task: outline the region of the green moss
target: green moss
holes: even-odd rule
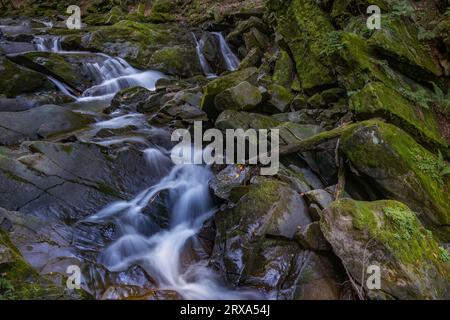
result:
[[[401,125],[404,129],[418,138],[428,145],[435,145],[443,148],[447,148],[447,143],[441,136],[438,124],[434,114],[431,110],[425,109],[415,105],[404,98],[394,90],[379,82],[369,84],[357,93],[351,96],[350,101],[350,107],[357,117],[361,119],[383,116],[397,124]]]
[[[189,48],[177,46],[174,46],[161,49],[154,52],[149,62],[149,65],[158,70],[168,74],[178,75],[184,77],[193,77],[191,76],[202,74],[201,66],[200,65],[198,59],[190,59],[196,55],[195,49],[193,47]]]
[[[275,65],[274,73],[272,78],[274,83],[288,88],[291,86],[293,80],[294,72],[294,66],[289,55],[285,50],[281,50],[278,58]]]
[[[292,0],[287,10],[283,7],[279,7],[277,13],[278,31],[283,37],[290,49],[296,62],[297,72],[299,78],[302,85],[303,89],[309,89],[336,82],[330,67],[333,64],[329,58],[320,55],[328,46],[328,34],[334,30],[327,16],[314,1],[308,0]],[[273,8],[278,8],[274,5]]]
[[[437,157],[417,143],[413,138],[397,127],[383,122],[373,122],[372,125],[351,131],[344,132],[342,139],[342,148],[346,156],[351,162],[354,167],[377,181],[377,187],[388,197],[396,199],[406,203],[413,208],[427,213],[428,217],[437,225],[447,225],[450,221],[450,179],[446,177],[439,177],[435,174],[430,174],[430,167],[417,159],[426,159],[428,164],[438,162]]]

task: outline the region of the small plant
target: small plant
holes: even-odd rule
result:
[[[327,44],[324,49],[320,52],[320,56],[325,56],[329,57],[334,55],[337,51],[344,49],[344,45],[341,40],[341,36],[339,32],[335,31],[336,32],[331,32],[328,39],[327,40]]]
[[[392,9],[392,13],[393,15],[403,17],[403,16],[408,17],[412,16],[415,12],[415,11],[414,7],[407,1],[403,0],[393,5]]]
[[[433,86],[434,90],[433,99],[439,106],[444,108],[446,109],[450,109],[450,93],[445,94],[443,90],[437,85],[433,82],[431,82]]]
[[[444,159],[442,154],[440,150],[439,151],[438,155],[439,161],[440,176],[443,176],[450,175],[450,164],[447,163]]]
[[[436,34],[434,31],[431,31],[426,29],[421,26],[420,26],[418,30],[418,39],[422,41],[423,40],[431,40],[435,39],[437,35]]]
[[[10,300],[14,299],[14,288],[10,281],[0,275],[0,300]]]
[[[443,248],[444,247],[439,247],[440,253],[440,258],[443,262],[447,262],[450,261],[450,255],[447,249]]]
[[[395,228],[397,232],[396,235],[400,240],[410,240],[417,230],[417,224],[414,216],[410,211],[405,208],[399,207],[387,207],[383,209],[383,210],[386,217]]]
[[[429,109],[430,105],[433,101],[433,100],[429,95],[425,89],[420,89],[416,91],[414,91],[408,90],[404,88],[400,88],[399,91],[402,96],[418,105],[419,106],[425,109]]]

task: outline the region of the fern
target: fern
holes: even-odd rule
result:
[[[431,82],[433,86],[434,90],[433,99],[439,106],[444,108],[445,109],[450,109],[450,93],[445,94],[442,89],[433,82]]]

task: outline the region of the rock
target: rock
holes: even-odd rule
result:
[[[290,88],[292,84],[294,77],[294,72],[295,67],[288,53],[284,50],[280,50],[275,66],[274,72],[272,78],[274,83],[281,86],[286,88]]]
[[[441,231],[443,238],[450,239],[448,229],[442,226],[449,225],[450,217],[450,180],[448,176],[441,176],[437,157],[415,142],[412,137],[393,125],[375,121],[372,125],[364,126],[344,135],[341,140],[341,151],[349,162],[354,173],[359,177],[364,176],[364,183],[384,198],[397,200],[403,202],[416,212],[422,213],[419,217],[425,225]]]
[[[324,211],[321,223],[321,228],[325,236],[354,279],[360,284],[367,296],[372,299],[449,299],[449,263],[442,260],[441,252],[438,245],[430,234],[423,228],[413,212],[404,204],[394,201],[359,202],[354,200],[346,199],[334,203]],[[366,268],[371,265],[379,266],[381,275],[381,289],[369,290],[366,285],[366,280],[368,276],[365,272]]]
[[[71,298],[64,292],[65,288],[57,285],[51,281],[49,277],[42,276],[25,261],[19,251],[11,242],[8,235],[4,230],[0,229],[0,264],[2,271],[0,278],[2,283],[0,290],[0,299],[5,300],[50,299],[54,300],[65,299]],[[1,208],[0,213],[4,210]]]
[[[320,222],[316,221],[304,227],[300,228],[297,232],[295,236],[296,240],[302,248],[310,250],[319,251],[331,251],[332,249],[330,245],[325,238],[320,228]]]
[[[272,113],[287,112],[293,97],[292,93],[284,87],[276,84],[273,84],[268,87],[268,91],[270,98],[269,100],[265,102],[264,109],[267,112]]]
[[[252,67],[258,67],[263,56],[262,51],[258,48],[252,48],[241,62],[239,68],[241,70]]]
[[[35,50],[34,46],[31,44],[26,42],[6,41],[1,41],[0,44],[0,53],[4,54],[5,55],[12,54],[16,54]]]
[[[312,190],[305,193],[306,198],[308,199],[309,203],[314,203],[318,204],[321,209],[324,209],[328,207],[334,200],[331,194],[324,190],[319,189],[315,190]]]
[[[173,16],[171,14],[176,7],[176,5],[177,5],[175,0],[156,0],[153,4],[149,17],[149,20],[153,22],[167,22],[175,20]]]
[[[131,87],[120,91],[116,94],[111,102],[111,106],[107,110],[108,114],[118,109],[131,112],[135,112],[139,110],[139,112],[144,113],[153,109],[160,107],[159,104],[155,103],[152,98],[155,94],[153,92],[145,88],[141,87]]]
[[[266,236],[281,237],[292,239],[298,226],[305,226],[311,222],[304,202],[300,195],[284,183],[271,179],[260,178],[246,189],[243,196],[237,201],[236,205],[218,212],[215,216],[215,221],[217,228],[216,244],[214,250],[219,263],[224,266],[228,279],[234,284],[238,282],[245,272],[246,268],[252,265],[256,258],[255,251],[260,247]]]
[[[216,96],[220,93],[245,81],[249,82],[251,84],[255,84],[257,75],[257,68],[249,68],[243,70],[237,71],[226,75],[212,81],[208,83],[204,89],[204,93],[201,105],[201,107],[208,115],[210,119],[216,119],[220,112],[216,109],[215,103]]]
[[[391,120],[395,123],[401,123],[404,130],[415,136],[418,140],[422,140],[425,144],[438,146],[442,149],[447,148],[447,143],[442,137],[436,116],[432,110],[417,106],[404,98],[395,91],[379,82],[375,82],[369,84],[350,98],[350,108],[359,119],[366,119],[378,116],[383,116]]]
[[[272,299],[284,300],[307,300],[312,299],[319,300],[340,299],[342,290],[340,285],[343,281],[341,270],[333,265],[334,259],[329,257],[317,254],[311,251],[301,250],[296,243],[285,241],[267,239],[262,242],[261,248],[255,251],[255,259],[251,265],[246,265],[245,272],[241,279],[240,284],[262,290]]]
[[[224,55],[222,54],[222,50],[219,37],[216,33],[205,32],[200,41],[203,45],[201,46],[201,50],[204,56],[209,64],[213,69],[215,74],[220,74],[228,70],[227,64]]]
[[[239,37],[240,39],[243,35],[243,34],[247,32],[253,28],[255,28],[263,32],[268,32],[269,30],[268,26],[259,18],[254,16],[252,16],[247,20],[243,21],[239,21],[237,26],[227,37],[230,42],[235,43],[239,42]]]
[[[214,176],[214,179],[210,182],[210,186],[216,196],[222,199],[228,199],[233,188],[243,185],[246,180],[248,179],[250,168],[245,166],[237,165],[229,165],[224,169]]]
[[[47,91],[53,89],[54,85],[43,75],[34,71],[22,67],[12,62],[3,56],[0,56],[0,95],[4,95],[8,98],[14,98],[19,95],[25,93],[30,93],[38,91]]]
[[[328,34],[335,31],[325,12],[312,0],[295,0],[278,5],[280,6],[269,5],[276,12],[277,22],[277,30],[281,35],[292,53],[295,60],[298,75],[301,83],[304,90],[309,90],[317,87],[334,83],[336,80],[330,68],[333,64],[329,58],[323,56],[323,52],[329,45]]]
[[[255,108],[260,104],[262,100],[262,96],[258,88],[252,85],[249,82],[245,81],[218,94],[215,98],[214,102],[215,106],[218,110],[225,110],[229,109],[241,111],[246,111],[251,110]]]
[[[130,147],[123,147],[116,151],[93,144],[85,143],[68,143],[32,142],[28,145],[28,152],[18,158],[11,156],[0,156],[0,202],[6,210],[19,210],[24,213],[51,219],[65,220],[70,219],[78,220],[96,212],[111,202],[133,197],[160,178],[148,163],[142,153]]]
[[[126,60],[135,67],[143,69],[155,69],[165,73],[171,74],[183,77],[189,77],[203,74],[197,54],[193,36],[189,31],[174,24],[167,25],[157,24],[145,24],[127,20],[123,20],[111,26],[103,26],[83,36],[81,40],[80,46],[88,50],[104,52],[112,56],[117,56]]]
[[[427,46],[418,40],[419,31],[414,23],[405,24],[403,20],[399,17],[387,16],[383,21],[383,28],[375,31],[369,40],[369,45],[386,57],[395,60],[397,66],[404,74],[409,75],[412,79],[416,79],[432,81],[444,73],[439,63],[433,56],[433,54]]]
[[[56,104],[56,105],[68,103],[73,101],[71,98],[59,92],[45,94],[44,93],[38,94],[34,94],[24,95],[13,98],[6,98],[0,97],[0,112],[10,112],[25,111],[37,107],[44,105],[52,104]]]
[[[17,55],[12,58],[15,62],[34,70],[51,76],[67,84],[72,88],[79,92],[83,92],[94,85],[99,84],[96,73],[94,75],[86,64],[102,64],[106,58],[100,55],[86,53],[74,54],[65,54],[49,52],[32,52],[19,55]]]
[[[16,144],[24,140],[33,139],[45,138],[50,136],[75,130],[85,126],[91,122],[90,118],[77,114],[66,108],[54,105],[45,105],[21,112],[2,112],[0,119],[0,144],[5,145],[9,145]]]

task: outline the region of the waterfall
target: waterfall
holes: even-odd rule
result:
[[[217,275],[207,267],[206,262],[191,256],[189,265],[183,263],[187,250],[191,245],[193,253],[202,249],[196,237],[202,227],[203,223],[213,215],[214,209],[208,185],[209,181],[212,177],[212,173],[208,167],[192,165],[183,165],[161,168],[161,164],[169,164],[171,158],[158,149],[150,149],[145,152],[147,160],[161,172],[169,172],[159,183],[143,191],[132,200],[115,202],[89,218],[84,222],[104,224],[113,223],[118,227],[119,237],[99,257],[100,262],[112,271],[123,271],[134,265],[140,265],[157,283],[160,290],[175,290],[186,299],[255,299],[261,297],[254,292],[245,290],[233,291],[221,285]],[[156,197],[161,194],[165,194],[169,219],[169,226],[167,230],[161,230],[143,211],[147,206],[151,206]]]
[[[216,78],[217,76],[213,71],[202,51],[202,49],[204,45],[204,40],[202,39],[198,40],[195,35],[196,34],[192,33],[193,36],[196,44],[196,51],[200,61],[201,66],[206,77],[209,78]]]
[[[238,69],[239,67],[240,62],[236,55],[234,54],[223,36],[222,33],[218,32],[214,32],[211,34],[214,34],[219,40],[221,49],[222,57],[223,55],[228,70],[230,71],[234,71]]]
[[[61,38],[57,36],[35,36],[34,41],[35,46],[37,51],[50,52],[58,52],[62,51],[61,44]]]
[[[36,36],[34,42],[37,50],[44,52],[53,52],[67,55],[74,54],[78,54],[95,55],[102,58],[100,62],[83,62],[82,68],[96,84],[84,91],[80,97],[76,97],[68,87],[59,81],[49,77],[49,78],[63,93],[79,101],[100,100],[111,100],[117,92],[130,87],[139,86],[146,88],[150,90],[155,90],[157,80],[167,77],[163,73],[155,71],[141,71],[134,68],[123,59],[119,58],[111,57],[105,54],[98,53],[71,51],[63,51],[61,45],[61,38],[57,36]]]
[[[238,69],[240,64],[240,60],[238,58],[233,52],[226,41],[222,33],[218,32],[211,32],[218,40],[220,45],[220,52],[222,56],[228,71],[234,71]],[[196,44],[196,49],[198,57],[204,73],[207,78],[215,78],[217,77],[209,63],[203,53],[203,48],[205,44],[205,40],[202,38],[198,40],[193,32],[193,36]]]

